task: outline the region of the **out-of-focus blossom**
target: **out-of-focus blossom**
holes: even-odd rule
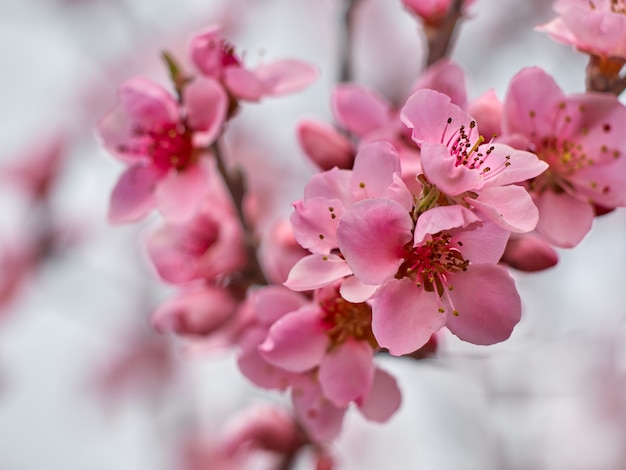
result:
[[[329,170],[335,167],[343,169],[351,169],[354,159],[354,152],[352,144],[348,138],[333,127],[327,124],[308,119],[300,122],[297,127],[297,135],[299,143],[306,156],[323,171]]]
[[[237,100],[257,101],[264,96],[281,96],[299,91],[310,85],[318,76],[317,69],[299,60],[288,59],[275,61],[260,65],[252,70],[244,67],[241,59],[235,52],[235,48],[222,37],[222,31],[220,25],[212,25],[192,38],[189,49],[189,54],[194,65],[204,76],[212,78],[222,83],[231,96]]]
[[[288,221],[284,220],[276,224],[262,240],[258,253],[265,275],[270,282],[276,284],[283,284],[287,279],[290,271],[297,262],[310,253],[297,243],[294,237],[292,228]]]
[[[538,208],[540,216],[536,230],[549,242],[557,246],[569,248],[578,244],[591,228],[595,205],[612,208],[626,205],[626,158],[624,154],[626,147],[626,134],[620,130],[626,125],[626,108],[613,95],[596,93],[575,94],[566,96],[550,76],[539,67],[522,69],[511,81],[504,104],[503,125],[504,139],[517,148],[532,151],[551,166],[547,171],[530,182],[529,189]]]
[[[109,220],[114,223],[131,222],[142,218],[157,205],[167,219],[174,222],[186,220],[194,214],[207,189],[208,175],[202,157],[206,155],[207,148],[218,136],[225,118],[227,109],[227,98],[221,86],[214,79],[204,77],[195,79],[184,87],[182,94],[182,104],[177,103],[173,96],[160,86],[142,78],[130,79],[121,85],[118,92],[118,104],[99,124],[99,133],[107,150],[130,166],[123,174],[113,190],[109,212]]]
[[[626,60],[626,5],[623,0],[555,0],[554,9],[559,16],[551,21],[538,27],[539,31],[545,32],[556,41],[576,47],[580,51],[612,59],[619,59]]]

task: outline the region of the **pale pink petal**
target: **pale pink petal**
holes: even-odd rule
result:
[[[254,298],[253,302],[257,319],[267,325],[271,325],[286,314],[298,310],[309,302],[307,298],[282,286],[268,285],[253,293]]]
[[[118,99],[120,106],[132,119],[135,124],[145,129],[156,129],[167,123],[177,122],[179,118],[178,104],[172,95],[162,87],[148,80],[139,77],[135,77],[128,80],[121,84],[118,90]]]
[[[295,238],[301,246],[315,253],[329,254],[332,249],[337,248],[336,229],[337,225],[343,213],[343,206],[339,200],[316,197],[307,200],[305,203],[301,201],[296,201],[293,205],[295,212],[293,212],[290,218],[294,233]]]
[[[187,114],[187,123],[195,132],[193,137],[194,147],[205,147],[211,144],[218,136],[222,128],[226,116],[228,105],[228,98],[222,86],[216,81],[210,78],[198,77],[190,83],[186,85],[183,91],[183,100]]]
[[[172,223],[180,223],[189,220],[197,211],[202,203],[202,198],[207,192],[209,180],[208,170],[200,164],[196,164],[179,171],[170,171],[164,179],[159,184],[156,192],[156,196],[159,208],[166,220]]]
[[[237,359],[238,366],[243,375],[256,385],[263,388],[283,390],[287,388],[293,379],[295,374],[274,366],[266,361],[258,350],[258,345],[264,341],[267,335],[266,328],[253,327],[247,328],[239,340],[241,351]]]
[[[380,346],[388,349],[391,354],[397,356],[410,353],[418,349],[428,342],[432,334],[439,330],[446,323],[446,314],[440,312],[441,302],[436,293],[432,292],[426,292],[422,287],[418,288],[410,278],[390,280],[378,290],[372,306],[372,327],[375,338]]]
[[[483,150],[487,146],[493,148],[486,161],[481,167],[482,172],[487,166],[491,169],[484,174],[485,186],[502,186],[514,183],[523,182],[539,175],[545,171],[548,167],[547,163],[539,159],[535,154],[524,151],[516,150],[506,145],[494,143],[480,146],[479,151]]]
[[[375,293],[379,286],[374,285],[374,286],[362,283],[359,279],[354,276],[348,276],[341,282],[340,293],[343,298],[349,302],[354,303],[359,303],[364,302],[369,299]]]
[[[509,338],[515,325],[519,322],[521,315],[521,301],[513,280],[504,267],[496,265],[484,264],[470,264],[466,271],[449,275],[448,282],[453,288],[450,292],[450,296],[454,303],[453,307],[459,315],[448,314],[446,324],[449,330],[461,339],[474,344],[485,345],[497,343]]]
[[[123,110],[118,105],[114,109],[104,116],[97,126],[97,131],[102,141],[102,144],[106,150],[114,156],[122,160],[131,164],[135,164],[142,160],[148,160],[148,156],[142,152],[134,152],[132,150],[136,143],[136,138],[133,133],[135,124],[132,118]]]
[[[381,422],[385,422],[399,409],[401,402],[401,392],[394,377],[382,369],[376,368],[372,385],[368,393],[360,400],[359,409],[363,416],[370,421]]]
[[[378,285],[390,278],[394,277],[403,260],[403,248],[412,238],[411,230],[413,225],[411,218],[404,208],[397,202],[385,199],[367,199],[353,205],[343,216],[337,228],[337,235],[340,249],[352,271],[365,284]]]
[[[503,104],[499,99],[493,89],[492,89],[470,102],[465,109],[469,114],[475,118],[480,128],[482,135],[488,140],[493,136],[499,136],[502,134],[501,125]]]
[[[227,290],[217,287],[207,286],[200,290],[195,291],[182,291],[176,297],[165,302],[152,314],[151,321],[153,326],[159,333],[175,333],[179,335],[206,335],[212,333],[226,321],[233,313],[237,304],[236,300],[231,296]]]
[[[371,346],[365,341],[358,341],[351,338],[344,343],[335,347],[324,356],[319,366],[318,377],[323,394],[337,406],[346,406],[352,401],[362,397],[369,392],[374,376],[373,351]]]
[[[444,94],[450,97],[452,103],[464,109],[467,102],[467,98],[464,72],[460,66],[451,61],[446,59],[442,59],[432,65],[424,71],[413,86],[412,93],[420,89],[431,89]]]
[[[564,102],[564,94],[552,77],[538,67],[528,67],[517,73],[512,79],[504,102],[503,129],[506,134],[519,133],[539,140],[552,134],[554,123],[557,122],[556,115],[559,111],[559,103]]]
[[[316,442],[328,443],[337,437],[341,430],[344,416],[346,408],[336,406],[323,396],[318,382],[313,380],[313,378],[308,376],[302,376],[292,388],[292,401],[300,422],[305,428],[309,436]]]
[[[512,185],[507,186],[500,186],[485,188],[480,192],[477,198],[465,198],[467,202],[487,219],[512,232],[528,232],[534,229],[537,225],[539,217],[539,213],[531,197],[523,186]]]
[[[345,260],[338,256],[333,254],[329,255],[313,254],[303,258],[295,264],[290,272],[287,280],[284,285],[290,289],[297,291],[313,290],[327,285],[345,276],[352,274],[352,272]]]
[[[321,170],[329,170],[334,167],[347,169],[351,168],[354,160],[354,151],[351,143],[345,136],[341,134],[333,127],[327,124],[311,120],[300,121],[297,127],[297,135],[299,143],[301,147],[309,159],[317,165]]]
[[[292,372],[304,372],[318,365],[324,356],[330,341],[323,323],[319,306],[305,306],[297,311],[287,314],[274,323],[269,330],[266,340],[259,346],[259,350],[264,358],[273,365]]]
[[[555,18],[554,20],[539,26],[535,27],[535,31],[545,32],[554,40],[563,44],[569,45],[573,45],[577,43],[576,37],[570,29],[565,24],[561,18]]]
[[[536,229],[549,243],[564,248],[571,248],[577,245],[591,229],[594,213],[593,206],[589,203],[577,199],[566,193],[556,193],[552,191],[544,191],[534,199],[539,211],[540,216]]]
[[[450,206],[438,206],[424,212],[418,217],[414,234],[414,244],[418,244],[423,241],[427,234],[433,235],[444,230],[466,227],[470,224],[481,220],[475,213],[459,205],[454,205]]]
[[[350,180],[352,176],[352,172],[348,170],[342,170],[334,167],[333,169],[314,175],[309,181],[305,187],[304,196],[305,201],[315,197],[322,197],[328,199],[337,199],[341,201],[345,207],[349,205],[353,202],[353,197],[350,188]]]
[[[259,78],[251,71],[241,67],[231,66],[233,67],[227,67],[224,71],[224,82],[229,91],[237,98],[248,101],[257,101],[263,96],[264,90],[263,84]]]
[[[462,253],[464,258],[473,263],[490,263],[494,264],[499,261],[504,251],[511,232],[491,222],[485,221],[481,224],[477,224],[470,229],[466,229],[455,231],[450,242],[452,246],[457,245]]]
[[[412,131],[412,137],[419,145],[424,142],[439,143],[447,145],[452,136],[458,132],[462,125],[468,131],[470,127],[470,123],[474,119],[460,108],[450,102],[450,97],[441,93],[432,90],[422,89],[413,94],[407,101],[400,113],[400,118]]]
[[[319,74],[316,68],[302,61],[290,59],[284,59],[261,65],[255,69],[255,74],[262,83],[264,90],[264,94],[270,96],[280,96],[300,91],[307,87],[315,81]]]
[[[456,165],[456,156],[452,156],[446,145],[428,142],[423,142],[421,149],[421,161],[424,173],[430,182],[436,185],[441,191],[450,196],[455,196],[467,191],[478,188],[483,184],[479,170],[469,168],[464,165]]]
[[[335,88],[331,97],[331,107],[336,120],[347,130],[358,136],[363,136],[386,125],[391,120],[391,109],[389,104],[377,94],[361,86],[349,84],[351,85],[340,85]]]
[[[351,180],[350,184],[352,192],[356,195],[357,199],[380,197],[384,196],[386,191],[393,182],[394,174],[400,174],[400,163],[398,154],[394,147],[387,142],[380,141],[362,146],[359,150],[356,156]]]
[[[393,178],[393,182],[386,190],[383,197],[396,201],[401,205],[409,212],[412,210],[414,202],[413,195],[405,183],[400,175],[394,174]],[[421,192],[421,187],[417,182],[416,184]],[[416,173],[415,172],[411,178],[415,178]]]
[[[119,223],[132,222],[140,219],[149,213],[156,203],[154,193],[157,185],[164,175],[160,170],[152,166],[145,166],[135,165],[127,169],[121,176],[113,190],[111,196],[108,217],[109,222],[114,223]]]

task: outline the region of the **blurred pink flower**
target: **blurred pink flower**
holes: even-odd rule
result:
[[[556,41],[573,46],[581,51],[609,58],[626,60],[626,5],[623,0],[555,0],[554,9],[559,16],[548,23],[538,26],[537,30],[545,32]]]
[[[402,0],[403,5],[407,10],[416,15],[419,16],[428,24],[436,25],[440,21],[447,15],[455,0]],[[467,7],[475,0],[463,0],[463,8]]]
[[[299,91],[310,85],[318,76],[317,69],[299,60],[287,59],[275,61],[260,65],[253,70],[248,69],[243,66],[242,61],[236,54],[233,46],[223,39],[221,27],[217,25],[212,25],[192,38],[189,48],[189,54],[196,67],[204,76],[212,78],[221,82],[229,93],[236,99],[248,101],[257,101],[264,96],[281,96]]]
[[[184,87],[181,106],[164,88],[143,78],[133,78],[123,83],[118,90],[119,103],[99,124],[98,129],[106,149],[121,160],[131,165],[123,174],[113,190],[109,212],[109,220],[114,223],[130,222],[143,218],[156,204],[167,219],[173,221],[186,220],[194,213],[206,190],[208,182],[207,171],[201,163],[200,158],[207,148],[218,136],[225,118],[227,109],[227,98],[222,88],[215,80],[208,78],[195,79]]]
[[[551,77],[539,67],[524,68],[511,80],[504,104],[503,123],[504,138],[518,148],[532,151],[550,165],[549,170],[533,179],[529,184],[529,189],[539,210],[539,220],[536,230],[549,242],[557,246],[569,248],[577,245],[591,228],[595,204],[609,209],[626,205],[626,159],[623,152],[626,147],[626,134],[620,130],[626,125],[626,109],[614,95],[596,93],[577,94],[566,96]]]

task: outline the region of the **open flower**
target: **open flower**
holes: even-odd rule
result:
[[[496,264],[503,252],[509,233],[493,224],[480,221],[474,213],[460,206],[435,207],[421,214],[415,224],[406,208],[394,201],[386,199],[368,199],[354,204],[343,216],[337,228],[337,234],[341,251],[356,278],[365,284],[379,286],[372,298],[372,331],[379,345],[388,348],[392,355],[408,354],[422,347],[436,331],[445,326],[461,339],[476,344],[492,344],[507,339],[521,316],[521,303],[512,279],[504,268]]]
[[[247,101],[257,101],[264,96],[280,96],[302,90],[311,84],[318,76],[317,69],[301,61],[290,59],[274,61],[258,66],[253,71],[243,66],[241,58],[236,55],[234,47],[222,37],[222,31],[220,25],[212,25],[197,35],[191,40],[189,51],[192,60],[198,70],[204,75],[219,81],[235,99],[239,99]]]
[[[421,147],[422,171],[432,188],[426,188],[433,203],[441,204],[441,193],[446,199],[444,204],[457,204],[474,209],[485,220],[489,220],[510,231],[517,232],[528,232],[536,226],[538,219],[538,212],[525,188],[516,184],[538,175],[547,168],[547,164],[529,152],[517,150],[506,145],[488,142],[480,135],[476,121],[459,107],[451,103],[449,97],[433,90],[423,89],[411,96],[401,112],[402,121],[413,130],[412,137]]]
[[[561,247],[572,247],[579,243],[590,229],[594,214],[594,205],[612,208],[626,205],[626,159],[623,152],[626,147],[626,134],[620,130],[626,125],[626,108],[613,95],[596,93],[577,94],[566,96],[551,77],[539,67],[525,68],[511,80],[504,104],[503,136],[519,148],[530,150],[550,165],[549,170],[531,181],[529,187],[540,214],[537,230],[548,242]]]
[[[118,90],[118,104],[99,124],[98,129],[106,150],[130,165],[120,178],[113,190],[109,212],[109,220],[114,223],[138,221],[157,205],[167,219],[173,221],[186,220],[194,213],[208,185],[208,176],[200,158],[208,146],[217,138],[226,115],[227,98],[221,86],[214,80],[207,78],[197,79],[185,86],[182,95],[182,104],[177,103],[173,96],[157,84],[141,78],[133,78],[123,83]]]

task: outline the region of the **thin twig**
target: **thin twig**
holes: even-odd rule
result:
[[[435,25],[424,25],[428,44],[428,52],[427,67],[448,55],[452,42],[458,20],[462,18],[462,8],[463,0],[455,0],[445,17]]]

